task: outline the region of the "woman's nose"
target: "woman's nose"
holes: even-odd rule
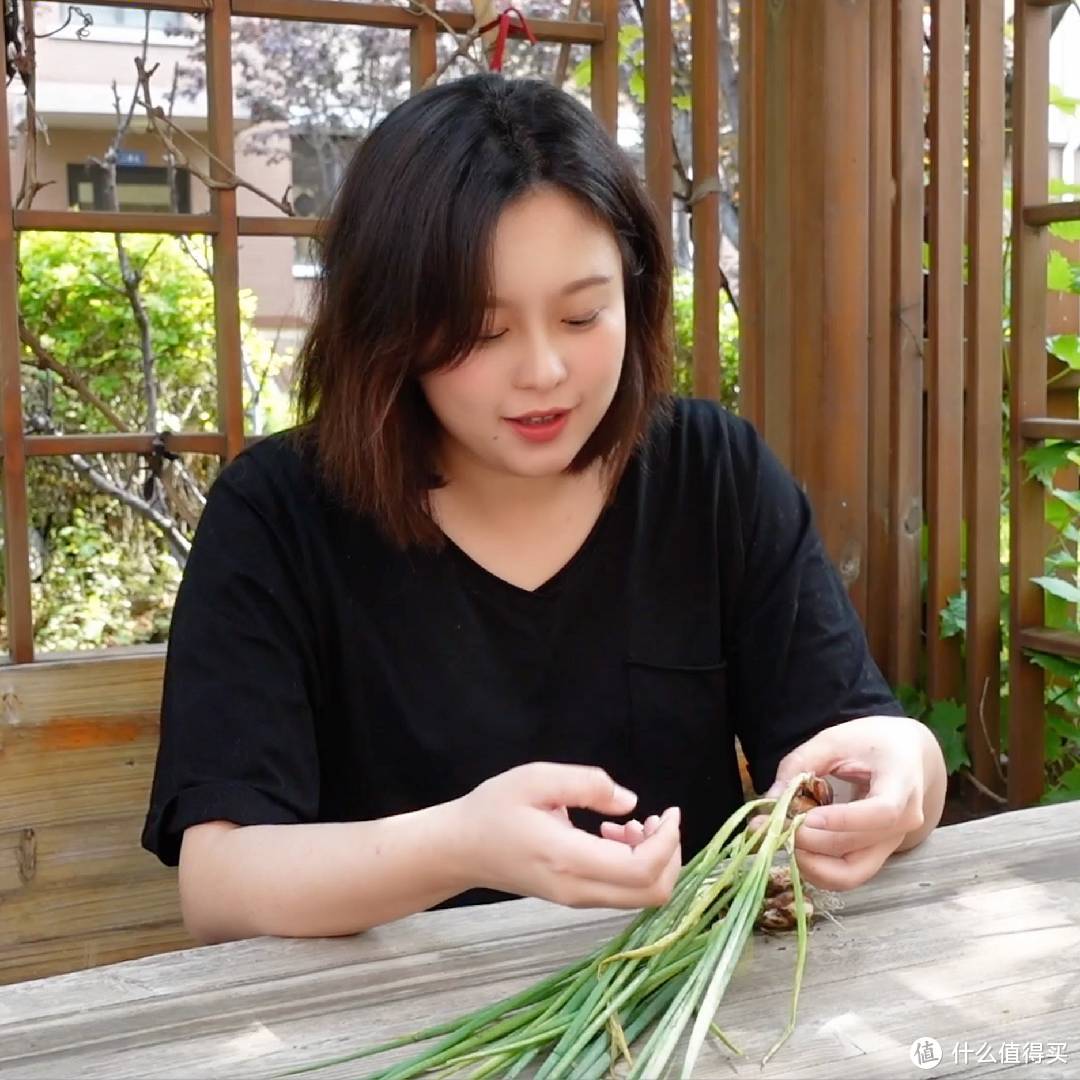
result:
[[[554,341],[544,336],[536,336],[523,345],[523,350],[518,362],[515,381],[518,386],[538,390],[550,390],[565,380],[567,373],[566,366]]]

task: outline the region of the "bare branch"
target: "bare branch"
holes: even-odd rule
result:
[[[142,358],[142,370],[147,412],[145,421],[147,430],[156,431],[158,427],[158,394],[156,381],[155,360],[150,321],[140,292],[141,272],[135,269],[124,245],[121,234],[117,233],[114,238],[116,245],[122,280],[139,332],[140,350]]]
[[[212,264],[209,260],[205,261],[201,260],[194,250],[190,245],[189,238],[183,235],[178,235],[178,239],[181,247],[195,265],[212,283],[214,281]]]
[[[485,70],[483,65],[469,51],[476,40],[481,36],[477,25],[465,36],[464,40],[459,38],[456,51],[450,56],[426,79],[422,87],[427,88],[436,84],[441,77],[453,64],[459,58],[467,59],[481,71]]]
[[[418,11],[428,16],[437,22],[449,33],[456,39],[458,38],[457,33],[447,20],[433,8],[424,3],[423,0],[404,0],[404,6],[412,11]]]
[[[117,414],[91,390],[83,378],[58,360],[49,352],[20,315],[19,322],[20,339],[31,350],[42,370],[52,371],[84,401],[99,412],[119,431],[125,430],[127,426]]]
[[[562,88],[566,81],[571,50],[570,42],[563,42],[560,49],[553,76],[553,83],[557,88]],[[567,17],[568,21],[578,21],[580,14],[581,0],[571,0]]]
[[[242,178],[200,142],[169,118],[162,108],[153,104],[150,88],[150,80],[157,69],[158,65],[148,70],[143,62],[136,58],[141,97],[137,101],[145,110],[150,125],[169,153],[183,166],[211,190],[230,190],[241,188],[249,190],[289,216],[295,216],[295,211],[288,199],[289,187],[281,200],[276,199],[260,188]],[[222,181],[210,177],[208,173],[194,165],[191,160],[176,144],[165,129],[186,138],[228,175],[230,179]]]
[[[71,453],[69,457],[71,465],[83,475],[100,491],[113,497],[133,510],[152,524],[160,531],[167,541],[174,557],[182,568],[185,564],[190,553],[191,543],[180,531],[172,518],[158,510],[147,502],[118,484],[98,470],[81,455]]]
[[[24,0],[24,13],[23,18],[25,45],[25,51],[16,58],[16,65],[24,84],[27,102],[26,125],[27,146],[20,189],[15,202],[15,210],[29,209],[37,193],[53,182],[41,183],[37,178],[37,140],[39,121],[36,104],[36,49],[34,29],[34,0]]]

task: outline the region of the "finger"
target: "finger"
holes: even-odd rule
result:
[[[600,833],[603,838],[622,843],[626,843],[626,825],[607,821],[603,821],[600,827]]]
[[[634,847],[644,839],[644,827],[635,820],[623,824],[605,821],[601,823],[600,832],[605,839],[614,840]]]
[[[657,879],[651,884],[641,887],[618,885],[586,879],[582,879],[568,884],[564,896],[554,898],[568,906],[581,908],[594,907],[605,907],[627,909],[659,907],[670,899],[682,868],[681,848],[678,844]]]
[[[777,769],[776,780],[769,790],[774,795],[778,793],[775,789],[784,789],[799,773],[808,772],[824,777],[835,770],[833,769],[850,756],[850,751],[843,744],[842,737],[838,737],[834,727],[828,727],[791,751],[780,762]]]
[[[796,850],[796,860],[802,877],[816,887],[832,891],[843,891],[852,889],[866,882],[879,871],[891,852],[890,846],[886,843],[857,851],[845,856],[837,857]]]
[[[660,820],[659,816],[654,814],[649,816],[644,823],[644,832],[646,837],[651,836],[659,826]]]
[[[915,807],[910,791],[904,791],[897,785],[882,785],[876,793],[873,786],[867,797],[853,802],[832,804],[814,808],[807,815],[804,825],[810,828],[838,832],[874,832],[883,833],[897,831],[907,832],[921,824],[921,807]]]
[[[883,843],[881,832],[841,832],[812,828],[804,824],[797,830],[795,839],[796,849],[827,856],[842,857]]]
[[[637,795],[617,784],[605,770],[596,767],[548,762],[535,762],[520,767],[528,798],[537,806],[551,808],[563,806],[591,809],[599,813],[618,816],[630,812],[637,801]]]
[[[587,879],[605,884],[640,889],[654,886],[679,844],[679,810],[670,807],[664,814],[655,833],[633,848],[608,841],[580,830],[559,830],[557,839],[553,839],[548,854],[551,869],[556,876],[571,879]]]

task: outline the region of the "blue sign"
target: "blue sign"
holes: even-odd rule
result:
[[[141,150],[119,150],[116,157],[117,165],[124,166],[142,166],[146,165],[147,157],[146,152]]]

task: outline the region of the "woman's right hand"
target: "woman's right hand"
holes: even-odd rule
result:
[[[471,885],[521,895],[538,897],[571,907],[643,908],[659,906],[668,901],[681,868],[679,808],[669,808],[659,818],[651,817],[645,824],[604,822],[598,837],[574,826],[569,817],[568,807],[586,808],[616,817],[630,813],[638,797],[615,783],[602,768],[534,761],[489,778],[457,802],[458,828]]]

